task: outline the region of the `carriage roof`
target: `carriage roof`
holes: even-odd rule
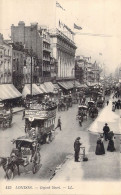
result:
[[[95,101],[88,101],[88,103],[95,103]]]
[[[13,141],[15,142],[19,141],[23,142],[27,142],[31,143],[36,142],[36,140],[31,139],[27,137],[20,137],[15,140]]]
[[[89,108],[85,105],[79,105],[78,108],[82,108],[86,109]]]

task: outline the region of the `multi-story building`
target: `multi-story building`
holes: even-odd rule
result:
[[[37,60],[36,56],[33,56],[25,50],[24,55],[24,59],[23,74],[23,85],[28,84],[30,84],[32,80],[32,84],[33,83],[39,83],[39,69]]]
[[[52,29],[50,29],[51,44],[52,52],[52,57],[54,57],[58,63],[57,76],[56,75],[57,80],[71,79],[75,77],[75,52],[77,47],[76,46],[74,40],[74,33],[71,29],[67,23],[65,16],[65,12],[63,7],[57,2],[56,1],[55,15],[55,19],[56,19]]]
[[[4,39],[2,34],[0,34],[0,84],[5,84],[5,83],[7,84],[12,83],[12,46],[7,43]]]
[[[46,26],[41,26],[40,29],[41,34],[40,32],[40,34],[42,38],[42,75],[45,81],[46,80],[48,81],[49,78],[50,80],[51,74],[51,62],[50,64],[51,56],[50,41],[50,37],[49,32]]]
[[[12,46],[12,73],[13,83],[16,88],[20,91],[22,90],[23,77],[23,73],[24,57],[24,50],[23,45],[22,45],[18,43],[12,43],[11,41],[10,45]]]
[[[19,42],[20,44],[21,42],[23,46],[24,44],[24,48],[28,50],[28,52],[32,54],[34,56],[36,56],[37,60],[38,69],[39,77],[40,77],[43,75],[41,74],[42,66],[43,51],[42,44],[43,46],[42,39],[41,30],[42,29],[38,30],[38,24],[36,23],[33,24],[33,23],[29,26],[25,26],[25,23],[22,21],[20,21],[17,26],[12,25],[11,28],[11,36],[13,43]]]
[[[75,43],[69,38],[61,31],[58,29],[54,29],[56,30],[50,33],[51,38],[52,56],[53,57],[57,60],[58,64],[57,80],[58,79],[62,79],[66,78],[70,79],[74,77],[75,58],[75,54],[76,48]],[[68,28],[68,33],[73,34],[73,32],[69,29]]]
[[[81,59],[80,56],[76,56],[75,61],[75,77],[80,83],[84,83],[84,63],[85,63],[84,59]]]
[[[83,80],[82,81],[82,82],[87,84],[88,85],[94,85],[99,83],[100,79],[100,74],[101,70],[97,63],[96,64],[96,60],[93,64],[91,61],[89,57],[82,57],[82,58],[79,56],[76,57],[75,72],[75,76]],[[80,69],[80,73],[79,71]]]

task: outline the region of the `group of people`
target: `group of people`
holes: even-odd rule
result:
[[[110,141],[108,142],[107,151],[113,152],[115,151],[114,140],[115,139],[113,131],[110,131],[110,129],[107,123],[105,123],[105,126],[103,128],[103,136],[102,134],[98,137],[96,147],[95,154],[97,155],[101,155],[105,154],[105,150],[104,146],[103,139],[105,139],[105,141]],[[75,154],[74,156],[75,162],[80,162],[79,160],[80,148],[82,144],[80,141],[81,138],[79,137],[77,137],[74,143],[74,148]]]
[[[97,140],[97,142],[95,154],[97,155],[101,155],[105,154],[105,150],[103,142],[103,138],[106,140],[104,141],[109,141],[108,144],[107,151],[114,152],[115,150],[114,141],[114,137],[115,139],[113,131],[110,131],[110,129],[107,123],[105,123],[105,126],[103,128],[103,135],[100,135]]]
[[[121,100],[119,98],[119,100],[112,102],[112,111],[115,111],[117,109],[121,109]]]

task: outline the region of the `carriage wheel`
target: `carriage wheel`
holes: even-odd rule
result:
[[[6,170],[6,178],[10,180],[11,179],[13,179],[14,175],[11,169],[7,169],[9,170]]]

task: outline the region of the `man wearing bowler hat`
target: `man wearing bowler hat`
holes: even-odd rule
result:
[[[108,134],[110,130],[110,129],[107,123],[105,123],[105,126],[103,128],[103,134],[105,138],[105,141],[109,140],[108,139]]]
[[[77,137],[74,143],[74,147],[75,155],[75,162],[79,162],[79,158],[80,146],[83,144],[80,143],[80,139],[82,138],[78,137]]]

